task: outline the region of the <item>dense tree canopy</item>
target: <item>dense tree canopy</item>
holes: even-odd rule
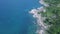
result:
[[[47,17],[45,21],[43,21],[47,24],[51,25],[52,23],[52,26],[47,30],[46,30],[48,34],[60,34],[60,7],[57,6],[60,4],[60,0],[43,0],[50,5],[48,6],[50,7],[45,7],[46,11],[45,13],[42,13],[44,17]]]

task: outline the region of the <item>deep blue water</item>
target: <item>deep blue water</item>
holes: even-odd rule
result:
[[[30,10],[33,8],[36,8],[40,6],[38,2],[38,0],[0,0],[0,34],[27,34],[29,26],[30,26],[34,23],[32,23],[33,19],[28,12]]]

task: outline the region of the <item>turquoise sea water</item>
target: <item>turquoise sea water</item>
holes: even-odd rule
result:
[[[0,0],[0,34],[29,34],[35,29],[32,27],[36,27],[34,26],[32,21],[34,21],[33,17],[27,12],[33,8],[36,8],[40,6],[40,3],[39,5],[38,0]]]

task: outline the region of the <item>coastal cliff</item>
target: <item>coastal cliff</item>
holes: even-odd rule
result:
[[[60,24],[60,0],[41,0],[38,2],[44,6],[42,6],[36,9],[32,9],[29,13],[33,15],[33,17],[37,19],[37,23],[40,27],[40,29],[37,29],[37,32],[36,30],[37,34],[60,34],[60,26],[59,28]]]

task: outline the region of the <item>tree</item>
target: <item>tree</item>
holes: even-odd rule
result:
[[[44,17],[47,17],[46,20],[43,22],[50,25],[52,24],[52,26],[48,30],[46,30],[48,34],[60,34],[60,7],[57,7],[58,4],[60,4],[60,0],[44,0],[47,3],[49,4],[49,7],[45,7],[46,8],[46,12],[45,13],[42,13],[44,15]],[[46,16],[45,15],[46,15]]]

